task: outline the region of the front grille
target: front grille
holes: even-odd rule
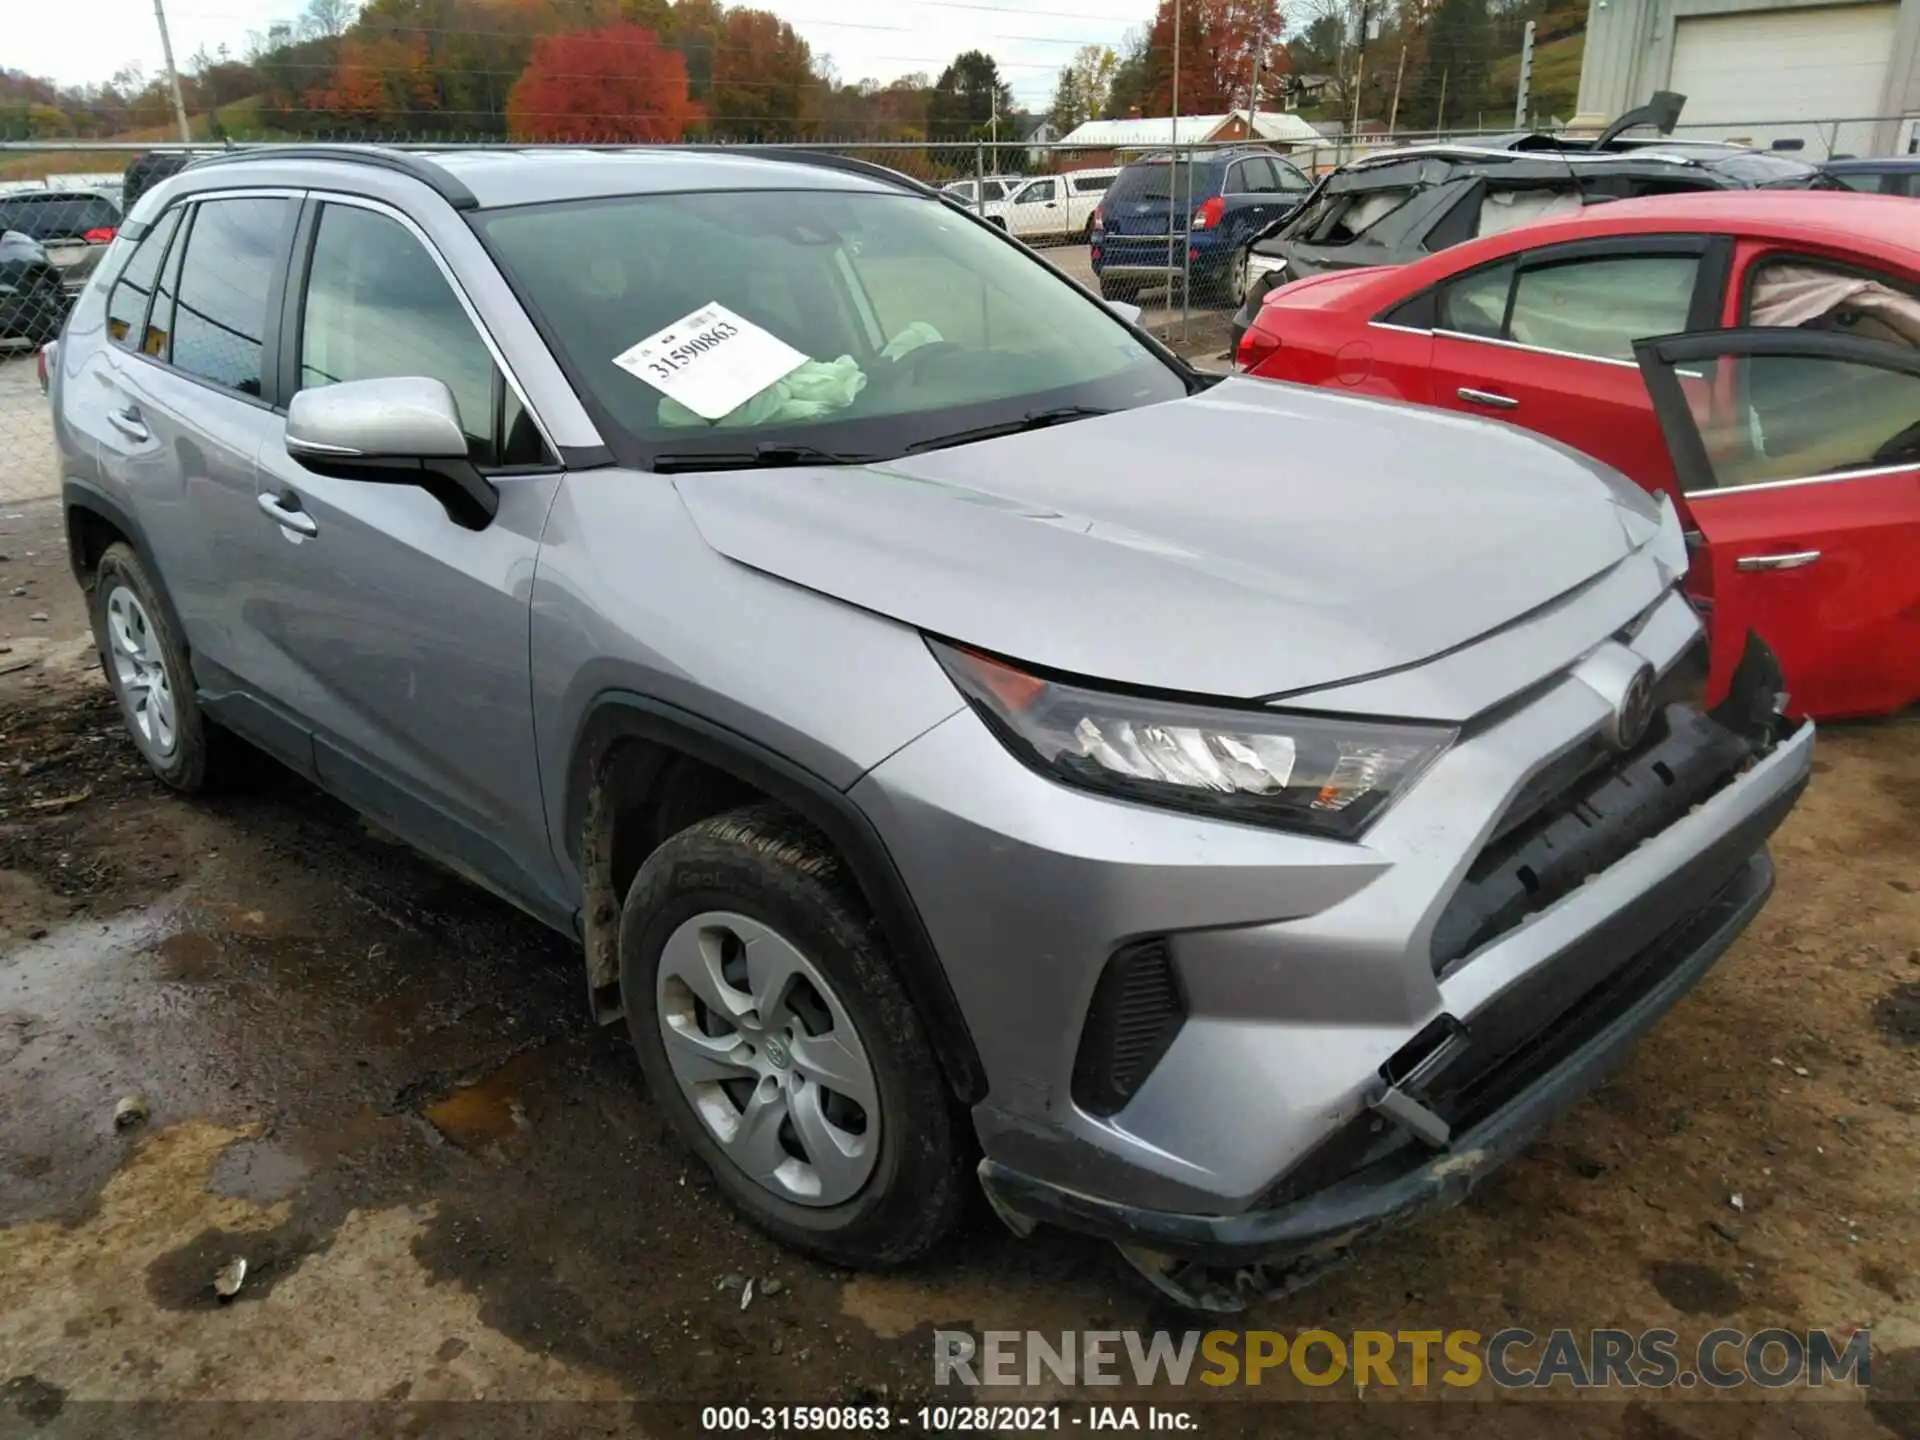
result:
[[[1429,955],[1436,975],[1559,900],[1669,826],[1725,785],[1751,756],[1751,743],[1689,706],[1670,705],[1657,717],[1643,745],[1614,763],[1555,784],[1516,825],[1506,821],[1474,862],[1435,926]]]
[[[1152,939],[1115,951],[1095,987],[1072,1076],[1072,1098],[1084,1111],[1101,1116],[1112,1115],[1124,1107],[1173,1043],[1186,1017],[1185,1003],[1165,939]]]

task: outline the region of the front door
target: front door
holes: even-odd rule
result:
[[[1063,183],[1058,177],[1045,177],[1028,182],[1016,191],[1007,206],[1007,223],[1012,234],[1022,237],[1035,237],[1065,233],[1069,224],[1062,195]]]
[[[321,197],[302,224],[301,253],[309,257],[290,283],[303,289],[291,390],[381,377],[426,376],[448,384],[468,432],[471,458],[493,477],[501,501],[497,516],[479,529],[419,486],[320,475],[286,453],[284,425],[261,453],[257,526],[276,558],[255,621],[314,733],[315,768],[326,787],[420,847],[537,911],[551,911],[558,889],[537,778],[530,691],[529,600],[542,528],[559,480],[557,465],[425,240],[397,216],[369,204]]]
[[[1826,718],[1884,713],[1920,700],[1920,349],[1811,331],[1751,328],[1668,336],[1636,346],[1640,365],[1700,534],[1711,573],[1712,697],[1723,694],[1750,630],[1768,643],[1781,661],[1794,713]],[[1682,388],[1683,372],[1703,378]]]

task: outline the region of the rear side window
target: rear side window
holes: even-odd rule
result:
[[[1101,193],[1111,188],[1115,177],[1110,175],[1076,176],[1071,181],[1073,190],[1078,194]]]
[[[262,394],[263,346],[268,327],[268,296],[279,267],[284,263],[296,210],[294,201],[281,198],[240,198],[200,202],[187,238],[174,311],[170,362],[177,368],[244,395]]]
[[[110,342],[125,348],[135,348],[143,332],[151,299],[158,280],[162,260],[180,221],[183,210],[177,207],[166,212],[138,244],[108,296],[107,326]]]
[[[1686,330],[1699,266],[1698,256],[1632,255],[1589,259],[1521,270],[1516,282],[1507,329],[1508,338],[1520,344],[1598,358],[1632,360],[1634,340]]]
[[[1440,327],[1449,331],[1592,358],[1632,360],[1634,340],[1686,330],[1700,261],[1697,256],[1644,254],[1603,256],[1516,268],[1513,261],[1458,277],[1440,290]]]
[[[476,327],[433,258],[411,232],[390,217],[356,207],[330,204],[323,209],[314,245],[302,315],[300,351],[301,388],[365,379],[422,376],[444,381],[453,394],[474,462],[484,465],[534,463],[541,459],[540,441],[528,422],[518,427],[518,435],[503,434],[502,407],[506,386]]]

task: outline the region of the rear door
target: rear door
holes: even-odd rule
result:
[[[1634,340],[1716,324],[1724,281],[1723,246],[1705,237],[1653,236],[1570,243],[1521,252],[1463,273],[1438,286],[1432,362],[1434,404],[1523,426],[1572,446],[1623,471],[1644,488],[1679,495],[1668,451],[1634,360]]]
[[[277,429],[274,354],[280,300],[299,202],[296,192],[253,192],[204,198],[182,209],[149,299],[139,286],[116,287],[109,299],[109,344],[89,407],[98,405],[101,468],[111,490],[123,498],[137,518],[184,629],[197,683],[205,696],[252,708],[260,695],[260,653],[252,627],[263,578],[264,538],[255,498],[255,465],[260,448]],[[257,740],[297,766],[307,760],[299,727],[261,720],[259,727],[226,712]],[[129,262],[129,281],[146,278]]]
[[[1826,718],[1884,713],[1920,700],[1920,350],[1802,329],[1749,328],[1672,336],[1637,345],[1639,364],[1687,497],[1712,579],[1713,697],[1723,694],[1749,630],[1767,642],[1781,659],[1794,713]]]
[[[1304,179],[1283,162],[1269,157],[1255,156],[1233,162],[1226,170],[1222,227],[1226,241],[1236,249],[1269,224],[1285,216],[1298,202],[1308,188]],[[1283,188],[1283,170],[1288,180],[1297,182],[1297,189]]]

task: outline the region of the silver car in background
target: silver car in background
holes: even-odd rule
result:
[[[1105,1237],[1177,1301],[1216,1310],[1301,1282],[1368,1232],[1456,1201],[1606,1075],[1757,914],[1773,883],[1766,843],[1809,777],[1812,728],[1783,720],[1778,669],[1754,637],[1726,702],[1702,711],[1703,628],[1679,587],[1688,549],[1672,510],[1594,462],[1509,428],[1317,390],[1201,376],[1013,241],[914,182],[856,161],[688,150],[447,153],[292,148],[209,159],[147,193],[75,310],[51,368],[73,564],[132,737],[162,780],[189,792],[216,782],[241,738],[581,943],[588,1003],[629,1027],[652,1097],[740,1210],[783,1242],[843,1266],[899,1265],[930,1251],[978,1184],[1017,1233],[1047,1222]]]

